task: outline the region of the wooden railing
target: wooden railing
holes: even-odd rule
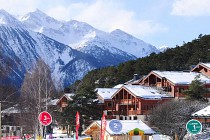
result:
[[[133,110],[125,111],[127,110],[123,111],[113,111],[113,114],[116,115],[122,115],[126,116],[131,115],[140,115],[141,113],[141,111],[139,110]]]
[[[127,104],[132,105],[133,104],[132,101],[132,99],[120,99],[122,100],[118,100],[118,103],[122,105],[124,104],[125,105],[129,105]]]

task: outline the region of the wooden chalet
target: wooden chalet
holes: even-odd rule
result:
[[[104,102],[103,107],[104,112],[106,112],[107,118],[112,119],[114,118],[122,120],[131,120],[144,119],[145,115],[147,115],[149,110],[150,110],[158,104],[159,104],[171,98],[170,96],[163,94],[159,94],[161,93],[157,90],[150,87],[148,87],[137,85],[122,85],[121,87],[117,88],[104,88],[98,89],[98,95],[102,98]]]
[[[206,87],[209,88],[210,86],[210,79],[202,74],[196,72],[192,72],[174,71],[151,71],[146,77],[139,82],[141,84],[139,85],[154,87],[158,89],[158,90],[162,90],[166,93],[170,95],[175,98],[184,98],[185,96],[183,93],[184,90],[188,90],[191,83],[195,78],[196,76],[200,75],[200,79],[202,83],[203,82]]]
[[[210,77],[210,63],[200,63],[196,65],[191,71],[193,72],[197,72],[201,73],[206,76],[209,77]]]
[[[113,116],[112,113],[113,109],[114,111],[114,106],[112,104],[111,96],[120,88],[96,88],[97,94],[99,100],[99,104],[101,107],[103,112],[104,112],[108,119],[116,119],[116,116]]]
[[[195,119],[201,122],[203,126],[203,128],[210,127],[210,106],[208,106],[192,114],[191,117],[193,119]]]
[[[138,139],[145,140],[149,140],[149,137],[156,133],[155,131],[148,126],[143,122],[140,120],[120,120],[120,121],[122,125],[122,130],[118,132],[114,132],[109,128],[110,120],[106,120],[107,125],[106,128],[105,134],[104,136],[104,140],[130,140],[134,139],[132,134],[128,133],[131,131],[136,128],[142,131],[143,132],[138,138]],[[83,134],[88,135],[94,140],[100,140],[100,139],[101,121],[95,121],[89,125],[82,133]]]
[[[138,85],[123,85],[120,89],[111,96],[112,102],[112,106],[114,106],[114,111],[113,109],[112,114],[118,116],[120,120],[132,120],[141,119],[139,115],[147,115],[149,110],[150,110],[157,105],[170,98],[169,96],[160,94],[160,92],[150,87],[146,87]]]
[[[63,112],[68,105],[68,101],[72,100],[72,98],[70,98],[76,94],[71,93],[67,93],[63,95],[57,102],[58,103],[56,103],[59,109],[59,111]]]

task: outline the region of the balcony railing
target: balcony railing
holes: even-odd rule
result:
[[[141,113],[141,111],[139,110],[133,110],[125,111],[127,110],[123,111],[113,111],[113,114],[116,115],[122,115],[126,116],[131,115],[140,115]]]
[[[118,100],[118,103],[122,105],[131,105],[135,103],[131,101],[133,100],[131,99],[120,99],[122,100]]]

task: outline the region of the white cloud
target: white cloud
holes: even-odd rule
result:
[[[27,12],[35,10],[37,8],[38,4],[41,1],[39,0],[0,0],[0,9],[4,9],[5,10],[11,14],[15,15],[22,14],[20,15],[27,13]]]
[[[96,0],[95,2],[91,3],[72,3],[68,5],[60,5],[49,9],[47,13],[51,16],[55,17],[55,18],[68,20],[73,19],[86,22],[91,25],[99,29],[106,31],[111,31],[115,29],[121,29],[127,32],[136,36],[140,37],[153,34],[158,32],[162,32],[167,30],[167,28],[157,24],[155,22],[147,20],[146,21],[138,19],[137,20],[137,15],[133,11],[127,10],[125,8],[121,0]]]
[[[210,16],[210,0],[176,0],[173,5],[171,14],[173,15],[186,16]]]
[[[141,38],[141,37],[161,32],[166,32],[167,28],[160,25],[151,20],[141,20],[137,18],[139,15],[133,11],[125,9],[126,5],[125,1],[121,0],[94,0],[74,3],[72,0],[0,0],[0,8],[4,9],[8,12],[14,15],[22,15],[29,12],[33,11],[38,8],[50,16],[60,20],[68,20],[73,19],[86,22],[94,27],[107,32],[117,29],[121,29],[131,34]],[[137,13],[140,14],[142,13]]]

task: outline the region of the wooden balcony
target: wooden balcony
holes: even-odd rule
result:
[[[133,115],[140,115],[141,113],[141,111],[139,110],[133,110],[125,111],[127,110],[123,111],[113,111],[113,114],[116,115],[122,115],[126,116]]]
[[[61,107],[67,107],[68,106],[67,102],[62,102],[61,105]]]
[[[118,100],[118,103],[121,105],[132,105],[133,103],[131,99],[120,99],[122,100]]]

